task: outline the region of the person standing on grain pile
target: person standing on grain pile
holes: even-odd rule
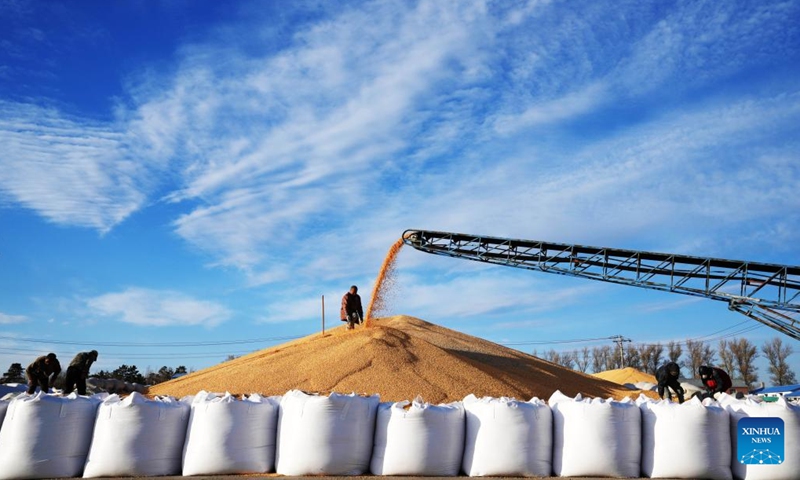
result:
[[[656,372],[656,377],[658,384],[658,393],[661,398],[664,399],[665,393],[670,402],[672,399],[672,394],[670,390],[674,391],[678,398],[679,403],[684,403],[684,390],[680,384],[679,380],[680,374],[680,368],[676,362],[670,362],[658,368]]]
[[[43,393],[47,393],[49,389],[50,385],[54,384],[56,379],[61,371],[60,363],[54,353],[50,353],[45,356],[40,356],[26,368],[26,374],[28,378],[28,385],[27,394],[34,394],[38,385]]]
[[[347,322],[347,330],[355,329],[355,325],[363,322],[363,310],[360,296],[357,294],[358,288],[354,284],[342,298],[341,315],[341,320]]]
[[[92,363],[98,359],[98,353],[95,349],[88,352],[82,352],[77,354],[72,361],[67,369],[66,378],[66,382],[63,393],[66,395],[70,394],[77,385],[77,393],[80,395],[86,395],[86,381]]]

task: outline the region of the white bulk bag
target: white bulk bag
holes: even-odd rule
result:
[[[27,384],[13,383],[6,384],[0,384],[0,400],[10,400],[15,397],[27,391]]]
[[[138,393],[134,393],[122,400],[118,395],[110,395],[99,407],[91,446],[84,471],[84,478],[111,476],[141,476],[180,475],[182,454],[189,414],[189,405],[167,397],[150,400]]]
[[[553,466],[554,473],[559,476],[591,476],[638,477],[640,473],[641,439],[641,416],[639,408],[629,399],[620,401],[597,399],[583,399],[579,394],[573,399],[557,391],[551,397],[548,402],[552,410],[554,423]]]
[[[378,407],[374,446],[370,469],[374,475],[411,475],[434,476],[454,476],[459,474],[463,456],[465,426],[463,405],[459,402],[440,405],[431,405],[418,399],[413,402],[383,403]]]
[[[665,401],[648,401],[640,402],[643,426],[642,459],[642,472],[645,476],[653,478],[700,478],[716,480],[728,480],[732,478],[730,469],[731,451],[729,428],[729,414],[721,407],[709,400],[702,402],[696,397],[682,404]]]
[[[0,427],[1,429],[3,423],[8,406],[10,402],[11,401],[4,401],[0,400]]]
[[[68,397],[64,397],[37,392],[33,395],[21,395],[9,403],[5,418],[0,429],[0,479],[16,479],[66,477],[72,477],[81,475],[90,445],[99,399],[72,394]]]
[[[228,393],[223,396],[218,396],[205,392],[200,392],[193,399],[183,455],[183,475],[202,475],[248,473],[268,473],[274,468],[275,444],[277,429],[279,402],[254,394],[239,401]]]
[[[291,476],[312,475],[361,475],[367,472],[372,451],[376,412],[379,402],[379,396],[362,397],[354,394],[344,395],[333,393],[328,396],[309,395],[297,390],[292,390],[282,397],[280,404],[276,452],[276,470],[278,474]]]
[[[731,466],[734,477],[738,479],[753,480],[796,480],[800,475],[800,406],[788,403],[782,396],[775,402],[757,402],[751,399],[739,401],[726,402],[726,408],[731,414],[730,435],[733,451]],[[752,465],[742,464],[737,455],[738,447],[738,436],[737,425],[739,420],[745,417],[777,417],[782,419],[784,423],[784,441],[785,457],[779,465]]]
[[[466,413],[466,438],[463,463],[463,471],[470,476],[550,476],[552,472],[552,412],[546,403],[536,398],[527,403],[505,398],[477,398],[470,394],[463,402]]]

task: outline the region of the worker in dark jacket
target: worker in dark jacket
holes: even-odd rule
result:
[[[706,391],[703,397],[706,398],[715,398],[716,393],[727,392],[732,386],[732,382],[729,375],[723,370],[716,367],[700,366],[698,372]]]
[[[98,353],[95,349],[88,352],[82,352],[77,354],[72,361],[67,369],[66,378],[66,383],[64,389],[64,395],[70,394],[77,385],[77,391],[79,395],[86,395],[86,383],[91,365],[98,357]]]
[[[658,384],[658,394],[663,400],[665,393],[669,400],[672,400],[672,395],[671,390],[677,395],[679,403],[684,403],[684,390],[680,384],[679,380],[680,374],[680,368],[676,362],[670,362],[658,368],[656,372],[656,377]]]
[[[342,297],[341,313],[341,320],[348,323],[347,328],[349,330],[355,328],[355,324],[359,324],[362,323],[364,318],[361,299],[357,293],[358,289],[354,284],[347,293]]]
[[[45,356],[40,356],[26,368],[26,373],[28,380],[28,386],[27,393],[31,394],[35,393],[37,385],[43,393],[48,393],[50,385],[54,384],[56,379],[61,371],[60,363],[54,353],[50,353]]]

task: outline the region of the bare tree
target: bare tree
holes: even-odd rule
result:
[[[603,349],[607,352],[606,359],[605,370],[610,370],[617,369],[622,367],[618,353],[617,349],[610,346],[604,346]]]
[[[577,357],[574,352],[562,352],[561,357],[559,364],[564,367],[570,369],[575,369],[575,361]]]
[[[707,365],[712,365],[716,363],[716,359],[717,353],[715,349],[709,344],[704,343],[702,351],[702,355],[701,355],[703,363]]]
[[[762,345],[762,350],[769,363],[770,381],[776,385],[786,385],[793,384],[797,382],[795,373],[790,367],[786,359],[793,354],[793,348],[788,344],[784,345],[780,337],[776,337]]]
[[[628,344],[627,348],[625,349],[624,356],[624,366],[640,370],[642,369],[642,364],[641,359],[638,348],[632,344]]]
[[[552,349],[551,349],[545,353],[543,358],[546,360],[555,364],[560,364],[561,359],[561,355],[556,351]]]
[[[758,355],[758,349],[754,344],[745,338],[731,340],[729,347],[733,355],[735,365],[738,374],[748,386],[752,386],[758,379],[757,370],[754,362]]]
[[[610,370],[616,368],[615,363],[616,362],[610,346],[607,345],[599,347],[594,347],[592,350],[592,369],[595,374],[606,370]]]
[[[572,352],[558,352],[552,349],[545,353],[544,359],[551,362],[569,369],[574,369],[575,363],[575,354]]]
[[[687,358],[682,364],[692,372],[692,378],[698,378],[698,367],[702,365],[702,343],[691,340],[687,340],[685,343],[687,351]]]
[[[724,339],[720,339],[718,347],[718,352],[720,360],[720,367],[731,374],[733,374],[735,369],[735,362],[733,353],[730,347],[731,347],[730,342]]]
[[[679,342],[671,341],[667,344],[667,349],[668,353],[667,354],[669,361],[673,362],[680,363],[680,359],[682,355],[683,351],[681,344]]]
[[[603,362],[600,347],[593,347],[591,351],[592,358],[591,369],[593,373],[599,373],[602,369]]]
[[[713,365],[716,355],[715,349],[701,341],[686,340],[685,344],[687,351],[688,357],[683,365],[691,369],[694,378],[698,378],[698,368],[703,365]]]
[[[576,365],[578,370],[583,373],[586,373],[590,365],[591,359],[591,350],[587,347],[583,347],[579,355],[576,351]]]
[[[638,347],[641,360],[642,371],[654,375],[661,364],[664,352],[664,347],[659,343],[655,344],[643,344]]]

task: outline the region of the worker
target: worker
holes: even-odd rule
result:
[[[66,375],[66,383],[64,389],[64,395],[70,394],[77,385],[77,393],[80,395],[86,395],[86,383],[91,365],[98,357],[98,353],[95,349],[88,352],[81,352],[76,355],[68,367]]]
[[[26,373],[28,380],[28,386],[27,393],[32,394],[36,392],[37,385],[43,393],[48,393],[50,385],[54,384],[56,379],[61,371],[60,363],[54,353],[49,353],[45,356],[41,356],[35,359],[26,369]]]
[[[715,398],[716,393],[727,392],[732,386],[732,382],[728,373],[721,369],[716,367],[700,366],[698,372],[706,391],[702,396],[704,398]]]
[[[663,400],[666,392],[667,399],[672,400],[672,391],[677,395],[679,403],[684,403],[684,390],[680,384],[679,380],[680,374],[680,366],[675,362],[669,362],[659,367],[656,372],[656,377],[658,384],[658,394]]]
[[[342,298],[341,313],[341,320],[347,322],[347,330],[355,329],[355,325],[363,322],[363,312],[361,299],[357,292],[358,290],[357,286],[353,285],[349,290]]]

